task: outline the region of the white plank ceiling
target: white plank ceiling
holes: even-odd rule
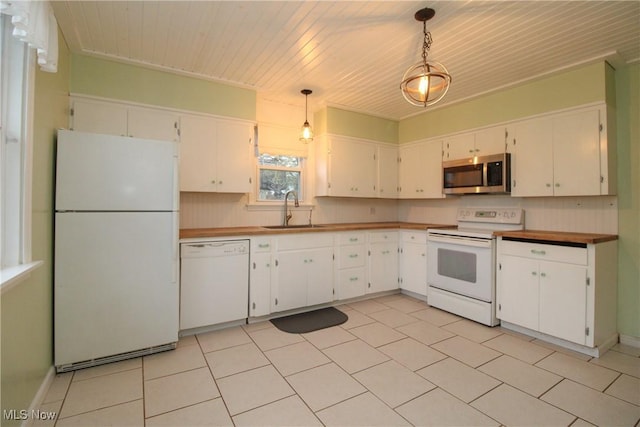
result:
[[[426,24],[434,39],[428,58],[444,63],[453,77],[450,91],[438,106],[453,103],[504,87],[597,60],[607,59],[615,66],[640,60],[640,1],[403,1],[54,1],[52,7],[71,51],[199,77],[255,89],[262,99],[296,105],[305,105],[301,89],[308,88],[314,91],[309,97],[309,111],[329,105],[398,120],[422,112],[422,108],[409,105],[402,97],[398,87],[404,71],[421,58],[422,24],[414,19],[414,13],[425,6],[435,9],[437,15]]]

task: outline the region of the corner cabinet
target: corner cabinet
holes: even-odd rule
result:
[[[613,119],[609,110],[605,105],[595,105],[517,122],[513,126],[513,138],[509,142],[511,146],[509,150],[512,154],[512,196],[522,197],[533,196],[563,196],[612,195],[616,193],[615,148],[614,143],[615,139],[608,129],[607,123]]]
[[[347,137],[331,135],[324,135],[317,138],[316,151],[316,196],[359,197],[376,197],[376,173],[377,169],[376,156],[376,146],[367,141]]]
[[[497,248],[497,316],[506,327],[513,325],[526,329],[520,331],[538,333],[580,346],[576,350],[595,349],[587,353],[596,355],[617,343],[616,313],[617,287],[617,242],[613,241],[595,244],[539,242],[499,237]]]
[[[251,157],[254,131],[253,124],[248,122],[227,120],[203,116],[188,115],[181,117],[180,170],[180,191],[204,192],[247,193],[251,191],[253,166]]]
[[[413,143],[404,144],[399,147],[399,199],[420,199],[443,198],[442,187],[442,141],[439,139],[431,139]]]

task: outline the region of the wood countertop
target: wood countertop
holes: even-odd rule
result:
[[[454,225],[419,223],[391,222],[375,222],[371,223],[351,223],[329,224],[314,224],[313,227],[297,226],[293,226],[275,229],[262,226],[231,227],[209,228],[180,229],[180,239],[212,238],[232,236],[276,235],[281,234],[303,233],[316,232],[327,232],[365,230],[392,229],[425,230],[428,228],[454,228]]]
[[[498,236],[536,241],[563,242],[590,244],[601,243],[618,239],[618,235],[606,234],[584,233],[535,230],[522,230],[520,231],[495,231],[494,235]]]

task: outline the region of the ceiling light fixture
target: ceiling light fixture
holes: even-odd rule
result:
[[[424,40],[422,50],[422,61],[412,66],[404,73],[400,87],[404,97],[411,105],[426,107],[434,104],[441,100],[446,94],[450,86],[451,80],[451,76],[445,67],[439,62],[427,60],[427,56],[432,42],[431,34],[426,29],[426,22],[435,15],[435,11],[430,8],[424,8],[415,13],[415,19],[423,23],[423,28]]]
[[[305,121],[301,129],[301,134],[299,140],[304,144],[308,144],[313,141],[313,131],[307,119],[307,114],[308,110],[307,99],[308,95],[312,94],[312,90],[308,89],[304,89],[300,92],[305,95]]]

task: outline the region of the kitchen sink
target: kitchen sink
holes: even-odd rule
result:
[[[314,225],[306,224],[304,225],[291,225],[283,226],[285,225],[269,226],[263,226],[262,228],[270,229],[274,230],[295,229],[304,229],[319,228],[326,227],[323,225]]]

